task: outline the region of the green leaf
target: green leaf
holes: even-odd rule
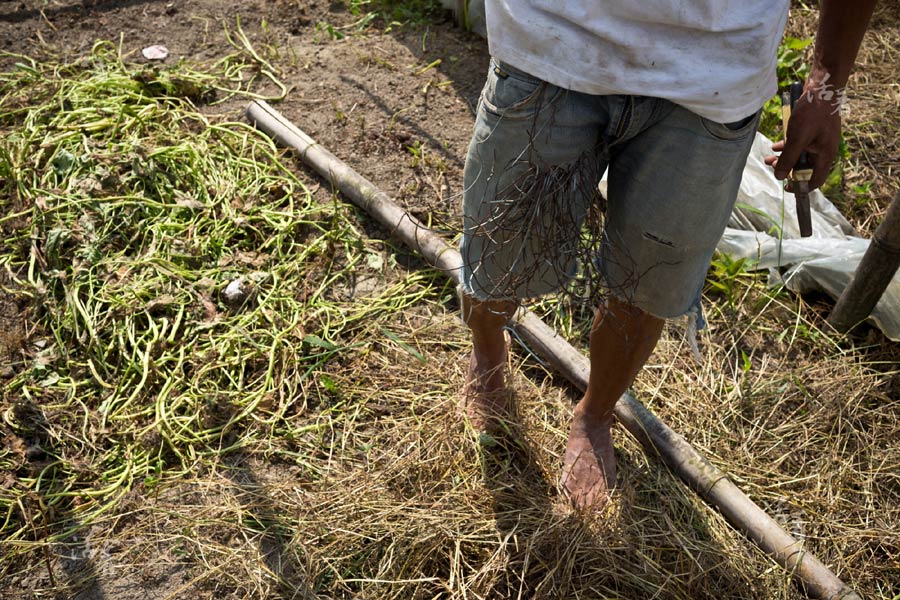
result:
[[[422,363],[426,363],[427,359],[424,355],[402,340],[398,335],[382,327],[380,329],[383,335],[395,343],[401,348],[414,357]]]
[[[51,161],[51,165],[57,175],[62,175],[71,170],[75,162],[75,156],[66,150],[64,149],[60,149]]]
[[[802,50],[808,47],[812,42],[812,38],[798,38],[787,36],[784,41],[783,45],[793,50]]]
[[[321,383],[324,388],[328,393],[333,394],[337,394],[339,390],[337,384],[331,377],[326,374],[322,373],[319,377]]]
[[[303,339],[303,343],[311,346],[316,347],[322,348],[328,350],[335,350],[339,347],[334,344],[325,340],[318,336],[313,334],[307,334]]]

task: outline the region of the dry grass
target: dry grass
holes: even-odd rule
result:
[[[614,502],[602,515],[573,515],[559,494],[557,476],[573,394],[520,354],[511,359],[519,416],[497,440],[476,440],[456,417],[455,400],[467,345],[457,318],[438,303],[398,313],[396,333],[426,356],[425,364],[380,339],[353,338],[358,349],[327,369],[335,391],[279,423],[270,436],[255,440],[236,451],[198,461],[190,474],[135,488],[117,510],[92,525],[81,540],[61,542],[52,547],[57,576],[119,598],[135,585],[149,596],[167,598],[800,598],[787,576],[619,430],[620,487]],[[711,331],[703,336],[704,364],[695,367],[677,330],[670,331],[636,387],[638,396],[717,464],[842,577],[870,598],[895,598],[900,570],[900,463],[900,403],[890,388],[900,376],[894,366],[872,362],[872,349],[845,350],[805,323],[789,300],[781,299],[763,317],[746,312],[714,315]],[[13,582],[25,576],[47,584],[39,553],[22,572],[7,571]],[[756,280],[744,299],[747,306],[767,298]]]
[[[122,420],[101,428],[94,419],[104,394],[89,372],[78,338],[69,339],[72,359],[51,362],[63,383],[80,376],[77,392],[37,397],[23,414],[19,388],[36,389],[48,381],[35,356],[24,357],[2,398],[5,472],[0,480],[4,512],[0,598],[363,598],[371,600],[445,598],[801,599],[790,578],[618,428],[619,488],[612,503],[601,515],[574,515],[560,495],[557,480],[574,392],[520,351],[511,358],[517,413],[504,436],[477,438],[458,419],[455,402],[469,345],[448,286],[429,270],[419,274],[389,260],[397,250],[369,239],[354,247],[353,221],[345,208],[309,206],[298,181],[289,179],[308,214],[310,240],[329,230],[334,244],[327,295],[315,279],[314,265],[299,264],[280,220],[282,195],[261,193],[255,206],[231,205],[231,198],[207,199],[238,215],[252,209],[258,244],[285,242],[263,266],[230,262],[205,266],[220,285],[237,273],[262,268],[280,276],[260,294],[300,320],[305,334],[328,336],[284,343],[277,378],[266,381],[265,341],[279,340],[285,324],[256,308],[228,315],[213,293],[174,296],[185,306],[184,332],[201,332],[204,343],[234,353],[218,364],[214,355],[188,356],[210,376],[243,371],[252,399],[223,384],[231,409],[255,402],[258,409],[225,426],[215,404],[179,430],[187,439],[168,446],[155,437],[135,440]],[[896,600],[900,593],[900,378],[897,348],[872,332],[867,339],[836,340],[820,329],[822,307],[766,291],[761,278],[745,274],[734,285],[734,303],[717,296],[707,299],[710,327],[701,335],[702,365],[694,363],[679,331],[672,327],[635,385],[636,396],[726,472],[756,501],[865,597]],[[885,188],[897,155],[883,152],[897,125],[851,112],[850,135],[873,140],[871,162],[860,161],[858,176]],[[889,14],[884,32],[863,52],[874,87],[862,110],[883,111],[892,106],[890,66],[877,56],[893,57],[897,20]],[[29,257],[30,221],[4,221],[18,236],[4,249],[18,260]],[[59,464],[56,471],[42,471],[51,460],[34,453],[20,427],[24,421],[54,443],[43,449]],[[145,446],[155,464],[113,486],[121,464],[137,464],[128,451]],[[577,341],[583,337],[586,320],[555,311],[555,325]],[[160,402],[168,370],[159,368],[138,404]],[[28,344],[47,326],[48,306],[28,312]],[[160,318],[159,312],[94,313],[113,329],[126,318]],[[7,272],[5,298],[32,305]],[[136,372],[108,366],[107,380],[134,378]],[[874,216],[881,195],[856,217],[861,226]],[[363,275],[378,284],[374,293],[361,293]],[[211,326],[205,300],[223,315]],[[23,265],[10,260],[10,272],[24,280]],[[137,424],[150,434],[158,424],[150,418]],[[256,356],[241,371],[241,349]],[[261,343],[241,345],[248,334]],[[15,195],[5,186],[6,207]]]

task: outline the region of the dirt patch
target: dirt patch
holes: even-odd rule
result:
[[[206,0],[196,2],[149,0],[50,4],[34,1],[0,4],[0,46],[11,52],[68,57],[84,56],[97,40],[121,41],[122,55],[140,60],[140,49],[153,44],[163,44],[171,51],[166,63],[183,60],[202,62],[220,58],[235,50],[223,34],[225,26],[232,32],[239,23],[252,43],[276,68],[291,91],[277,109],[340,157],[414,209],[446,207],[446,194],[440,195],[440,181],[458,182],[477,100],[488,61],[485,41],[453,26],[451,16],[426,27],[397,26],[389,34],[376,33],[385,23],[379,21],[359,35],[352,24],[360,19],[339,2],[242,2],[229,6]],[[238,117],[243,103],[235,102],[217,108]],[[262,92],[275,91],[264,86]]]

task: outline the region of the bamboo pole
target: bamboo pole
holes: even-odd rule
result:
[[[867,318],[878,302],[900,266],[900,191],[898,191],[888,209],[884,219],[879,226],[850,283],[843,291],[827,320],[831,326],[842,333],[846,333]]]
[[[814,556],[803,549],[803,544],[781,528],[777,522],[756,505],[722,472],[629,394],[624,394],[615,405],[615,414],[620,423],[639,440],[647,453],[656,456],[711,505],[719,510],[729,522],[784,567],[811,596],[827,600],[860,600],[859,596]],[[398,206],[383,192],[321,146],[265,102],[253,101],[247,109],[248,120],[279,143],[294,149],[303,161],[379,222],[392,234],[420,253],[433,265],[458,282],[461,257],[457,251]],[[528,346],[581,390],[587,388],[589,360],[531,312],[520,308],[512,320],[518,334]]]

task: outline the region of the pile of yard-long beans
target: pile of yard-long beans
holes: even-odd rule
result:
[[[316,372],[356,339],[347,334],[373,326],[375,316],[411,306],[432,288],[428,274],[413,274],[364,302],[353,302],[351,274],[382,259],[355,231],[353,213],[340,203],[317,204],[299,179],[286,169],[271,141],[248,125],[204,116],[195,106],[240,92],[241,70],[258,68],[233,56],[204,71],[183,65],[162,69],[124,63],[114,44],[99,43],[88,58],[68,65],[40,63],[21,56],[11,71],[0,74],[0,222],[4,236],[0,257],[6,291],[27,307],[27,340],[4,386],[0,426],[6,443],[0,451],[0,471],[12,474],[0,486],[0,534],[7,542],[5,557],[30,549],[36,540],[60,539],[109,511],[129,489],[195,468],[198,461],[213,460],[231,449],[266,443],[267,436],[291,433],[284,416],[300,412],[318,388]],[[224,302],[222,291],[231,283],[242,292],[236,301]]]

